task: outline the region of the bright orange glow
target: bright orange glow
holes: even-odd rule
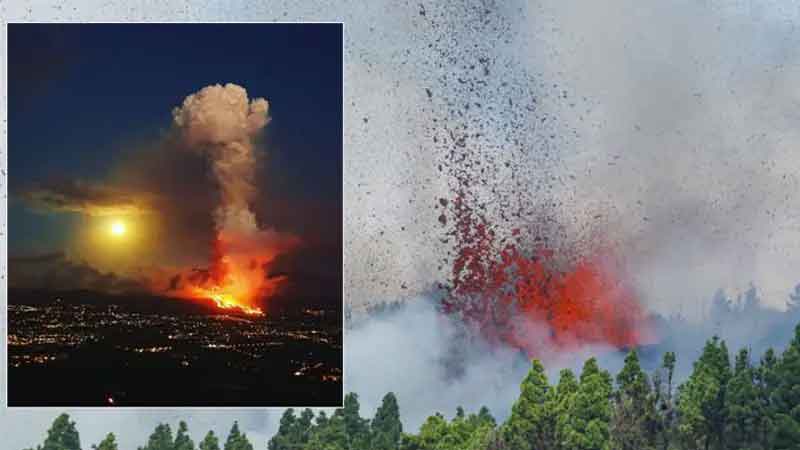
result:
[[[650,321],[635,292],[615,263],[614,252],[610,249],[585,255],[566,266],[557,264],[553,252],[541,247],[525,252],[521,251],[520,230],[512,230],[514,240],[498,243],[492,227],[483,218],[475,216],[460,197],[455,199],[457,252],[452,269],[452,289],[443,302],[444,310],[455,314],[477,329],[492,342],[502,342],[525,351],[529,356],[544,359],[562,350],[576,350],[589,345],[601,344],[619,348],[626,348],[654,342],[655,337],[650,329]]]
[[[270,274],[268,269],[277,256],[288,251],[298,245],[299,240],[292,236],[268,234],[266,239],[261,235],[226,233],[220,232],[213,242],[210,267],[204,268],[183,269],[178,275],[168,275],[166,279],[153,279],[153,289],[162,289],[166,284],[171,295],[182,298],[206,302],[210,301],[221,310],[236,311],[251,315],[263,315],[269,300],[277,294],[288,278],[285,274]]]
[[[207,270],[196,270],[187,276],[185,282],[179,291],[179,295],[193,299],[212,300],[222,310],[237,310],[250,315],[264,315],[261,307],[266,300],[272,297],[280,284],[285,281],[285,277],[266,277],[265,266],[270,263],[278,252],[273,248],[260,248],[235,236],[227,235],[218,237],[214,244],[213,265]]]
[[[237,309],[249,315],[257,315],[259,316],[264,314],[261,308],[253,307],[248,306],[237,301],[233,295],[222,291],[217,287],[206,289],[198,287],[194,287],[192,290],[195,297],[209,299],[213,301],[219,308],[228,310],[233,309]]]

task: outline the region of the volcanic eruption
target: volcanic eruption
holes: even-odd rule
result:
[[[506,344],[524,351],[531,357],[545,358],[551,350],[574,350],[589,345],[608,345],[619,348],[631,347],[647,342],[651,337],[646,313],[632,289],[617,271],[612,252],[581,255],[566,263],[558,261],[553,251],[543,246],[524,248],[519,229],[513,229],[511,238],[500,243],[491,225],[465,205],[462,196],[454,201],[456,253],[452,266],[451,289],[442,303],[444,312],[456,315],[485,336],[489,342]]]
[[[268,278],[266,269],[276,256],[287,251],[299,243],[298,237],[259,227],[252,205],[258,193],[255,181],[256,166],[255,139],[269,121],[269,103],[263,98],[248,99],[246,89],[234,84],[208,86],[187,97],[181,106],[173,109],[173,126],[182,147],[189,151],[202,153],[209,163],[211,176],[218,190],[218,204],[213,212],[215,236],[212,245],[212,259],[209,269],[195,269],[186,276],[186,282],[178,290],[180,294],[191,298],[212,300],[219,307],[225,309],[238,309],[248,314],[263,315],[259,302],[273,294],[283,278],[279,277]]]
[[[607,346],[621,349],[651,343],[654,337],[649,316],[616,256],[614,245],[605,242],[602,230],[579,237],[569,235],[560,221],[560,213],[552,208],[553,204],[531,196],[529,190],[488,188],[486,178],[514,168],[514,163],[503,164],[485,160],[479,147],[471,148],[452,132],[451,137],[459,151],[449,151],[443,165],[451,178],[450,199],[441,198],[436,206],[443,208],[439,220],[446,232],[445,242],[452,242],[447,292],[440,305],[443,312],[462,321],[490,343],[519,349],[529,356],[544,359],[564,351],[580,350],[589,346]],[[508,211],[508,205],[517,205],[514,210]],[[499,213],[489,205],[499,205]]]

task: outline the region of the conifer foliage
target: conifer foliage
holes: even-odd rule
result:
[[[288,409],[282,415],[277,433],[266,443],[252,443],[235,421],[224,441],[210,430],[196,447],[185,422],[180,422],[175,435],[168,424],[158,424],[141,450],[345,450],[800,450],[800,328],[798,324],[793,338],[782,355],[770,349],[758,359],[742,348],[732,358],[724,341],[715,336],[706,343],[690,374],[679,386],[675,387],[676,354],[669,352],[664,355],[661,366],[651,374],[644,372],[635,349],[627,354],[623,368],[614,376],[602,369],[594,358],[587,360],[578,376],[569,369],[560,371],[556,384],[551,384],[541,362],[534,360],[505,421],[498,424],[485,406],[471,414],[459,406],[451,418],[437,412],[430,416],[416,432],[403,431],[401,403],[393,393],[387,393],[371,419],[362,417],[359,397],[353,393],[346,395],[343,407],[330,413]],[[55,419],[42,444],[35,450],[81,450],[77,427],[65,413]],[[115,435],[110,433],[92,450],[119,450]]]

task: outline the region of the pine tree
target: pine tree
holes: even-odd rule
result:
[[[219,441],[217,437],[213,431],[209,431],[199,445],[199,450],[220,450]]]
[[[329,417],[323,412],[315,418],[312,410],[306,409],[297,417],[292,409],[285,410],[278,432],[269,442],[269,450],[592,450],[633,450],[658,448],[662,450],[800,450],[800,328],[798,324],[793,340],[779,358],[773,350],[766,351],[758,365],[753,365],[748,350],[739,350],[732,369],[725,343],[716,337],[707,342],[688,379],[678,388],[676,405],[673,409],[672,385],[676,359],[673,353],[666,353],[651,385],[641,367],[636,352],[629,353],[613,387],[610,375],[599,368],[595,358],[587,359],[578,382],[571,370],[562,370],[557,386],[549,386],[542,364],[535,360],[520,387],[520,395],[512,407],[510,416],[500,429],[486,407],[469,414],[459,406],[451,422],[438,413],[428,418],[417,434],[403,434],[397,399],[393,393],[387,393],[371,422],[360,417],[358,398],[355,394],[347,394],[344,406]],[[185,422],[180,422],[174,441],[169,425],[160,423],[140,450],[195,450]],[[52,423],[44,443],[35,450],[80,450],[78,431],[67,415],[63,414]],[[224,450],[253,450],[253,446],[235,422],[224,445]],[[199,444],[199,450],[220,450],[218,438],[210,431]],[[110,433],[92,450],[118,450],[114,434]]]
[[[795,450],[800,449],[800,323],[795,329],[795,336],[780,358],[776,368],[776,384],[773,395],[774,430],[771,440],[771,447],[776,450]]]
[[[312,433],[314,415],[312,411],[307,408],[302,411],[299,417],[295,417],[293,408],[289,408],[284,413],[281,419],[278,431],[268,443],[268,450],[295,450],[304,448]]]
[[[192,440],[188,434],[188,429],[187,425],[183,420],[179,424],[179,428],[173,446],[173,450],[194,450],[194,444]]]
[[[448,430],[448,436],[445,443],[447,449],[460,450],[483,450],[487,447],[490,434],[494,431],[493,418],[489,421],[485,416],[482,418],[475,414],[466,415],[463,409],[460,406],[456,416],[450,424]]]
[[[482,406],[479,410],[477,417],[480,422],[485,424],[489,424],[493,427],[496,426],[496,420],[491,414],[489,410],[486,406]]]
[[[437,412],[435,415],[429,417],[420,428],[419,434],[412,439],[410,443],[406,443],[405,449],[428,450],[440,450],[445,448],[445,442],[449,432],[449,425],[444,417]]]
[[[118,448],[115,437],[114,433],[108,433],[104,439],[98,444],[91,447],[95,450],[118,450]]]
[[[570,415],[578,393],[579,386],[578,381],[574,373],[569,369],[561,369],[559,376],[559,381],[554,390],[551,390],[546,403],[546,410],[548,414],[553,435],[550,442],[543,448],[565,449],[567,444],[567,435],[570,431]]]
[[[453,419],[450,423],[439,413],[429,417],[422,426],[418,435],[403,435],[399,447],[394,447],[403,450],[487,450],[495,448],[507,448],[499,435],[495,431],[495,422],[485,407],[477,414],[471,414],[467,415],[463,408],[459,407]]]
[[[566,450],[610,450],[610,425],[612,410],[610,400],[612,392],[611,376],[608,372],[600,369],[595,358],[590,358],[584,365],[581,375],[578,390],[568,409],[568,414],[561,428],[561,435],[564,439],[562,447]]]
[[[651,395],[649,382],[639,363],[638,354],[634,351],[630,351],[626,357],[624,367],[617,377],[618,388],[614,394],[614,405],[612,426],[613,448],[620,450],[643,450],[655,448],[655,406],[653,402],[655,397]]]
[[[742,349],[737,355],[733,376],[728,383],[726,395],[726,439],[729,448],[733,450],[738,449],[746,450],[760,448],[760,443],[758,439],[762,421],[766,411],[763,410],[756,387],[755,372],[749,361],[749,355],[747,349]]]
[[[371,441],[373,450],[392,450],[396,449],[400,441],[402,434],[402,424],[400,420],[399,409],[396,397],[391,391],[384,396],[381,405],[376,412],[371,424],[371,432],[372,436]]]
[[[326,411],[321,411],[318,415],[315,420],[315,427],[317,428],[326,426],[329,420],[325,412]]]
[[[482,406],[477,414],[470,414],[466,420],[472,430],[471,435],[466,445],[467,449],[482,450],[486,450],[493,445],[497,443],[498,437],[496,426],[496,422],[486,406]]]
[[[369,421],[360,416],[360,407],[357,394],[353,393],[349,393],[345,396],[343,408],[336,411],[340,414],[343,421],[346,436],[348,440],[348,444],[347,448],[354,449],[366,448],[369,441]]]
[[[661,366],[653,378],[654,391],[656,396],[655,402],[657,409],[657,447],[663,450],[668,450],[673,439],[676,425],[676,417],[673,392],[673,384],[676,359],[675,353],[671,352],[666,352],[663,357]]]
[[[685,445],[691,448],[710,450],[724,449],[725,445],[724,436],[726,419],[725,394],[728,381],[730,377],[730,362],[726,344],[716,336],[707,342],[700,357],[694,364],[693,371],[689,378],[679,389],[679,399],[677,407],[681,420],[678,430]]]
[[[76,428],[75,422],[70,421],[68,414],[60,414],[54,421],[50,429],[48,430],[47,435],[41,450],[80,450],[80,441],[79,434]]]
[[[316,425],[313,429],[309,440],[303,450],[348,450],[348,436],[346,435],[343,418],[341,414],[334,413],[332,417],[328,418],[321,412],[317,419]]]
[[[509,449],[516,450],[527,450],[545,448],[552,440],[553,430],[552,415],[546,404],[548,392],[550,389],[543,365],[537,360],[533,360],[531,368],[520,386],[520,395],[512,407],[511,415],[503,427],[501,433]]]
[[[238,425],[238,422],[235,421],[224,445],[224,450],[253,450],[253,446],[249,441],[246,434],[240,432]]]
[[[456,415],[448,426],[446,438],[442,443],[445,449],[468,449],[470,445],[470,441],[472,436],[475,431],[475,421],[468,421],[463,407],[457,407]]]
[[[270,440],[268,444],[268,450],[293,450],[297,448],[297,443],[292,441],[296,419],[293,408],[287,408],[280,419],[278,431]]]
[[[171,430],[168,424],[162,424],[157,425],[154,431],[149,437],[147,445],[139,450],[172,450],[173,444],[173,439]]]
[[[298,418],[294,420],[288,432],[287,441],[288,448],[295,449],[301,449],[305,446],[309,439],[312,431],[314,416],[313,412],[308,408],[303,410]]]
[[[766,413],[761,421],[761,428],[758,432],[758,438],[761,448],[767,449],[771,447],[771,440],[774,432],[775,424],[774,391],[778,383],[778,375],[777,370],[778,360],[773,349],[769,348],[764,354],[756,371],[756,385],[760,407]]]

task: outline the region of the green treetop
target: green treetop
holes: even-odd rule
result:
[[[396,449],[402,436],[402,426],[397,399],[393,393],[389,392],[384,397],[381,405],[376,412],[371,424],[372,442],[371,448],[374,450],[392,450]]]
[[[238,422],[234,422],[234,423],[225,443],[223,449],[226,450],[253,450],[253,446],[249,441],[246,434],[240,432],[238,425]]]
[[[72,422],[67,414],[60,414],[54,421],[50,429],[48,430],[47,435],[41,450],[80,450],[80,443],[79,434],[76,428],[75,422]]]
[[[95,450],[118,450],[118,448],[115,437],[114,433],[108,433],[104,439],[98,444],[91,447]]]
[[[756,371],[750,364],[748,350],[741,349],[736,358],[734,373],[727,386],[725,403],[726,409],[726,441],[737,448],[744,449],[754,449],[760,447],[760,432],[766,411],[761,402],[756,383]]]
[[[140,448],[140,450],[172,450],[173,444],[173,436],[169,425],[161,423],[157,425],[153,433],[151,434],[145,447]]]
[[[360,416],[360,406],[357,393],[348,393],[344,399],[343,409],[336,411],[340,414],[344,424],[345,432],[348,442],[348,448],[357,449],[364,448],[368,445],[369,437],[369,421]]]
[[[681,419],[678,429],[680,435],[685,446],[707,450],[725,449],[724,438],[726,416],[725,397],[727,384],[731,375],[729,357],[725,343],[716,336],[707,342],[699,359],[695,362],[692,374],[688,379],[679,389],[679,397],[677,409]]]
[[[564,450],[610,450],[610,423],[612,410],[610,400],[612,392],[611,376],[608,372],[600,369],[595,358],[590,358],[584,365],[581,375],[578,390],[568,408],[566,416],[559,417],[559,434]]]
[[[182,420],[179,424],[179,428],[173,446],[173,450],[194,450],[194,444],[192,440],[188,434],[188,428],[187,424]]]
[[[772,447],[776,450],[795,450],[800,449],[800,323],[795,330],[794,338],[782,355],[776,366],[776,385],[773,393],[774,429],[772,440]]]
[[[533,360],[531,368],[520,386],[520,395],[512,407],[511,415],[503,427],[502,435],[510,450],[530,450],[545,447],[552,439],[553,426],[550,405],[547,404],[548,394],[550,389],[543,365],[537,360]]]
[[[213,431],[209,431],[199,445],[199,450],[220,450],[218,437],[214,433]]]
[[[644,450],[654,448],[656,439],[655,430],[656,417],[655,410],[655,397],[651,392],[650,385],[647,375],[642,371],[636,351],[630,351],[626,357],[624,366],[616,379],[618,388],[614,394],[614,409],[612,425],[613,447],[620,450]]]

